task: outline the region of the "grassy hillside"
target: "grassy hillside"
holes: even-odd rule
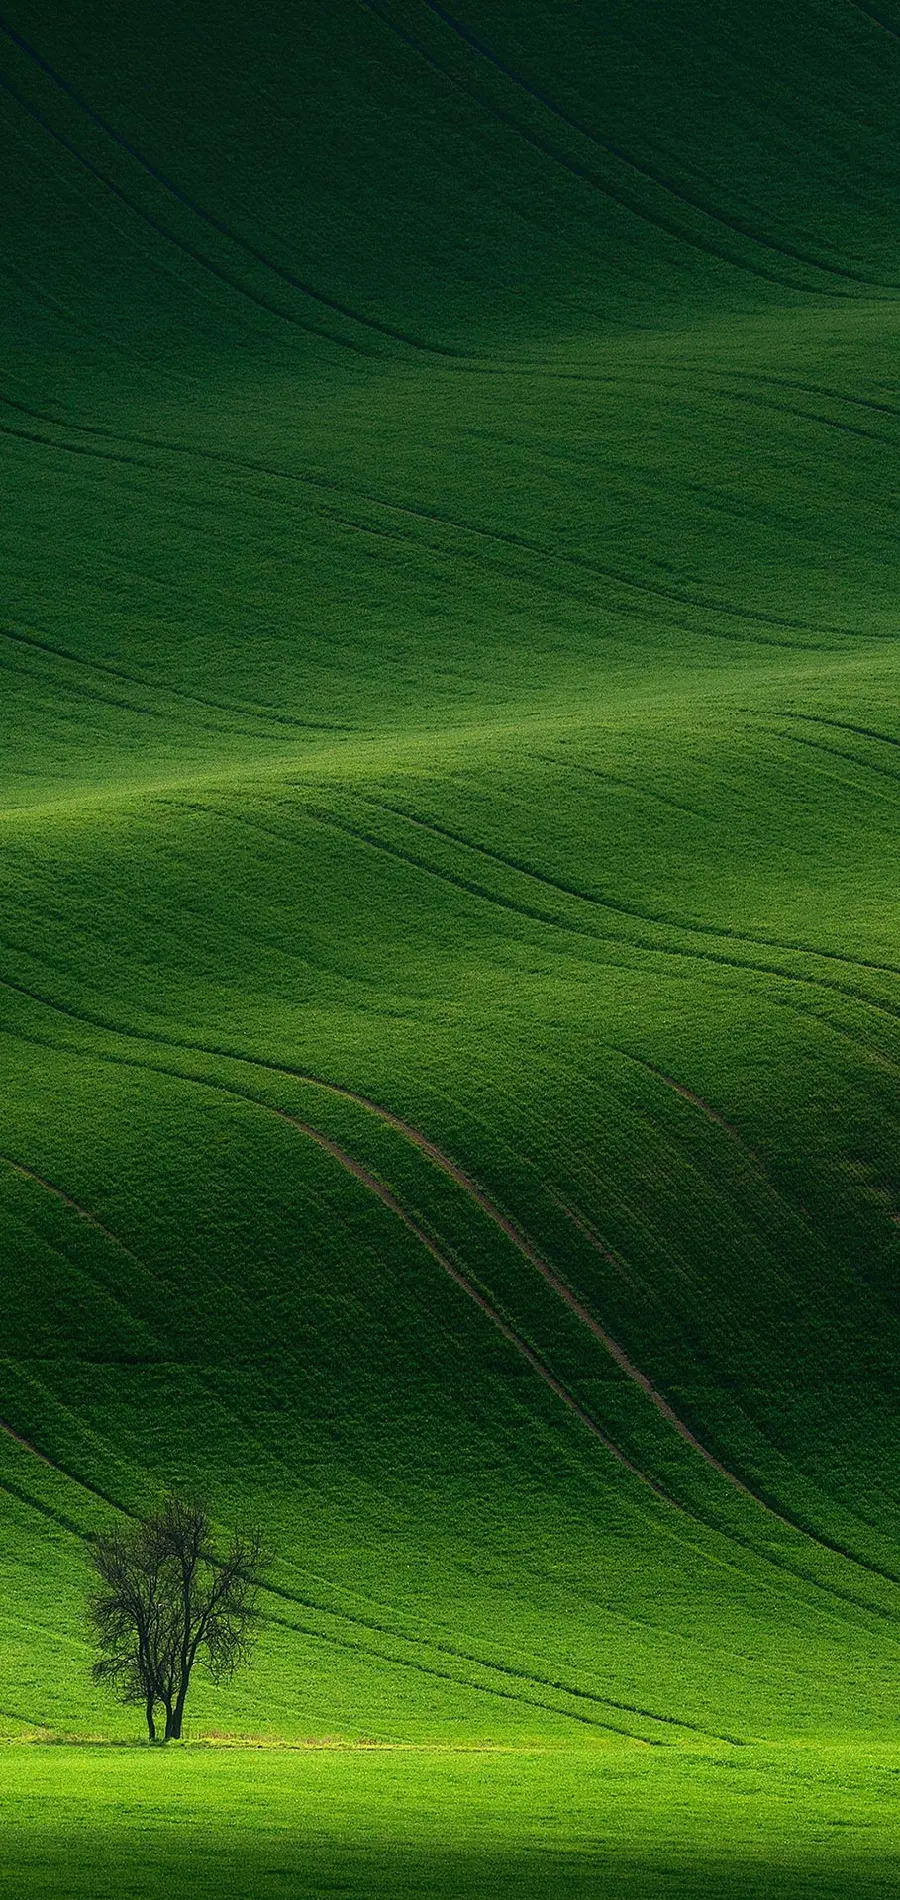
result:
[[[245,1507],[263,1519],[275,1556],[257,1664],[226,1693],[196,1689],[194,1733],[573,1747],[625,1738],[694,1749],[893,1740],[900,1659],[900,1501],[896,1449],[898,1169],[896,500],[900,11],[835,0],[765,5],[384,0],[134,10],[13,0],[0,28],[1,110],[17,181],[3,208],[0,388],[3,470],[0,1230],[2,1234],[0,1733],[128,1736],[137,1724],[91,1689],[81,1613],[87,1534],[178,1484],[200,1484],[224,1523]]]

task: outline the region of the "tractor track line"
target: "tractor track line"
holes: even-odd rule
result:
[[[129,1516],[133,1514],[123,1511],[123,1507],[99,1488],[57,1464],[0,1419],[0,1431],[43,1464],[53,1470],[56,1475],[75,1485],[114,1510]],[[0,1481],[0,1488],[85,1541],[87,1534],[75,1521],[56,1509],[36,1499],[7,1479]]]
[[[769,735],[789,744],[797,745],[823,752],[832,757],[854,765],[858,770],[874,773],[895,783],[900,783],[900,771],[893,770],[870,759],[863,759],[837,746],[828,744],[824,739],[815,739],[809,736],[776,728],[768,728]]]
[[[7,22],[0,18],[0,32],[69,99],[74,103],[90,122],[106,136],[175,202],[192,213],[199,221],[282,281],[331,314],[337,315],[381,336],[419,351],[452,359],[465,355],[461,351],[413,335],[356,310],[313,286],[276,262],[187,194],[98,113],[50,63]],[[316,330],[326,340],[359,351],[359,347],[328,331]],[[41,119],[41,123],[57,137],[47,122]]]
[[[847,1548],[823,1538],[766,1501],[704,1446],[648,1378],[543,1258],[522,1230],[448,1154],[408,1121],[357,1092],[309,1074],[272,1063],[256,1064],[354,1103],[397,1132],[467,1195],[528,1261],[579,1320],[596,1337],[627,1377],[645,1393],[662,1417],[702,1459],[742,1493],[783,1524],[892,1583],[900,1583],[900,1577],[861,1560]],[[332,1156],[395,1213],[458,1284],[467,1292],[559,1395],[624,1463],[669,1503],[674,1501],[640,1472],[561,1385],[516,1332],[508,1326],[488,1300],[442,1252],[387,1187],[329,1137],[281,1109],[263,1104],[302,1132]],[[622,1058],[640,1066],[703,1113],[749,1155],[762,1178],[769,1184],[759,1162],[729,1122],[701,1098],[650,1063],[610,1044]],[[172,1042],[165,1045],[187,1054],[191,1046]]]
[[[724,1530],[700,1516],[689,1507],[680,1503],[630,1460],[602,1431],[595,1421],[578,1406],[577,1401],[572,1401],[572,1406],[594,1436],[600,1438],[613,1457],[631,1473],[665,1505],[706,1533],[721,1537],[748,1551],[753,1558],[806,1583],[821,1593],[853,1608],[891,1623],[897,1622],[896,1613],[882,1605],[868,1601],[835,1584],[826,1582],[811,1572],[777,1555],[769,1548],[760,1549],[748,1538],[732,1528]],[[138,1057],[117,1056],[107,1052],[96,1052],[96,1059],[120,1066],[130,1066],[152,1073],[163,1074],[178,1082],[209,1089],[248,1103],[305,1132],[305,1125],[296,1118],[248,1091],[236,1089],[220,1080],[154,1064]],[[835,1553],[845,1558],[862,1571],[892,1583],[898,1580],[857,1556],[841,1551]],[[301,1072],[281,1069],[272,1063],[262,1063],[255,1066],[274,1068],[283,1075],[313,1081],[327,1090],[332,1086],[318,1078],[305,1078]],[[815,1532],[791,1525],[785,1519],[786,1527],[806,1537],[810,1541],[827,1549]],[[736,1569],[734,1561],[715,1556],[708,1550],[702,1553],[706,1560],[717,1564],[726,1569]],[[89,1021],[57,1005],[47,1004],[51,1009],[78,1022]],[[6,979],[0,979],[4,986],[30,997],[34,995]],[[401,1219],[415,1234],[417,1225],[401,1210]],[[321,1146],[327,1145],[329,1139],[311,1130],[312,1138]],[[122,1033],[134,1040],[151,1040],[131,1031]],[[759,1499],[754,1499],[770,1516],[778,1515]],[[430,1253],[436,1250],[428,1235],[423,1241]],[[168,1043],[169,1048],[189,1050],[190,1046]],[[449,1266],[450,1276],[456,1279],[458,1270]],[[481,1304],[483,1299],[474,1288],[473,1297]],[[526,1357],[532,1353],[526,1344],[524,1350]],[[545,1370],[540,1366],[540,1376],[545,1378]],[[353,1162],[353,1171],[361,1165]],[[500,1329],[506,1324],[500,1319]],[[564,1387],[559,1394],[564,1397]],[[564,1402],[570,1403],[567,1395]],[[240,1061],[245,1058],[231,1058]]]
[[[538,1375],[618,1461],[653,1492],[666,1505],[682,1513],[682,1506],[633,1463],[575,1398],[527,1342],[404,1207],[392,1190],[337,1142],[303,1120],[245,1090],[237,1089],[219,1080],[137,1061],[134,1065],[170,1076],[176,1080],[212,1089],[255,1106],[297,1130],[331,1157],[400,1220],[443,1270],[479,1308]],[[296,1079],[308,1081],[328,1090],[329,1084],[297,1075]],[[187,1046],[171,1043],[170,1047],[187,1054]],[[348,1098],[363,1104],[363,1099],[346,1092]],[[398,1117],[393,1125],[400,1129],[403,1125]],[[123,1058],[105,1057],[100,1058],[121,1062]],[[286,1075],[293,1072],[275,1070]]]
[[[707,824],[716,822],[714,815],[679,802],[661,793],[654,787],[642,786],[612,773],[579,761],[532,752],[529,757],[556,770],[579,771],[598,780],[629,791],[633,794],[659,802],[671,809],[681,812]]]
[[[411,1657],[398,1657],[375,1647],[324,1632],[313,1627],[266,1612],[266,1620],[271,1624],[339,1649],[454,1684],[471,1691],[530,1706],[592,1728],[620,1735],[640,1745],[657,1748],[671,1745],[660,1737],[645,1737],[623,1726],[593,1715],[563,1708],[511,1688],[476,1682],[467,1677]]]
[[[537,1252],[524,1233],[447,1153],[403,1117],[357,1092],[309,1075],[297,1076],[299,1080],[354,1103],[397,1132],[453,1182],[485,1213],[599,1340],[629,1378],[643,1390],[670,1425],[722,1476],[793,1529],[805,1530],[801,1523],[772,1506],[710,1452],[679,1418],[672,1407]],[[751,1162],[766,1186],[771,1186],[759,1160],[728,1121],[704,1099],[649,1062],[611,1044],[622,1058],[643,1068],[726,1133]],[[93,1214],[41,1175],[0,1153],[0,1160],[21,1176],[35,1182],[94,1227],[153,1278],[137,1255]],[[308,1135],[348,1165],[342,1150],[308,1125],[297,1123]],[[381,1184],[376,1191],[409,1226],[409,1218]],[[618,1259],[584,1228],[587,1238],[618,1266]],[[854,1555],[847,1548],[831,1542],[828,1547],[854,1562]],[[358,1177],[371,1188],[375,1179],[362,1170]],[[412,1229],[426,1245],[432,1245],[413,1223]],[[576,1225],[584,1226],[568,1208],[563,1208]],[[454,1272],[438,1252],[434,1253],[446,1270]],[[19,1442],[43,1456],[24,1440]],[[198,1383],[206,1385],[198,1373]],[[295,1071],[281,1070],[287,1076]],[[232,1414],[238,1424],[245,1423]]]
[[[284,1075],[350,1101],[395,1130],[443,1172],[484,1212],[603,1346],[627,1377],[645,1393],[662,1417],[704,1461],[735,1488],[782,1525],[883,1581],[900,1585],[900,1578],[796,1520],[758,1494],[702,1444],[653,1384],[543,1258],[517,1224],[509,1218],[454,1160],[408,1121],[357,1092],[296,1069],[233,1055],[226,1057]],[[329,1137],[284,1110],[223,1083],[168,1070],[180,1080],[198,1081],[254,1103],[294,1126],[333,1157],[393,1211],[457,1284],[468,1294],[548,1384],[617,1458],[664,1502],[683,1512],[683,1507],[635,1465],[573,1397],[538,1356],[403,1207],[391,1190]],[[736,1131],[706,1103],[658,1069],[612,1044],[621,1057],[645,1068],[711,1118],[743,1148]],[[187,1055],[193,1047],[157,1036],[165,1046]],[[101,1023],[93,1025],[143,1041],[151,1040],[133,1031],[116,1031]],[[225,1052],[194,1045],[194,1052],[222,1056]]]
[[[630,1379],[642,1389],[666,1421],[709,1465],[747,1496],[788,1527],[808,1535],[851,1562],[859,1561],[851,1550],[833,1540],[823,1539],[752,1489],[699,1440],[663,1396],[539,1254],[526,1235],[452,1158],[418,1129],[397,1114],[357,1092],[314,1076],[283,1068],[278,1071],[354,1103],[397,1132],[445,1175],[499,1228],[595,1337]],[[728,1120],[704,1099],[653,1064],[613,1044],[609,1045],[621,1058],[647,1071],[727,1134],[748,1159],[767,1188],[772,1187],[758,1157]],[[397,1213],[440,1262],[498,1324],[498,1316],[445,1259],[385,1188],[339,1148],[308,1125],[297,1122],[304,1132],[340,1160]],[[76,1203],[36,1175],[30,1175],[92,1223],[140,1264],[119,1239]],[[885,1580],[900,1582],[890,1571],[878,1570]],[[18,1167],[19,1172],[28,1176],[31,1171]]]
[[[869,22],[894,41],[900,41],[900,30],[883,17],[878,11],[865,0],[847,0],[847,4],[861,17]]]
[[[381,21],[386,30],[422,60],[450,86],[507,129],[524,144],[636,220],[693,251],[766,282],[801,295],[825,297],[845,301],[852,296],[852,289],[839,289],[827,283],[812,286],[778,274],[746,258],[737,257],[699,234],[689,232],[684,226],[638,202],[594,170],[572,158],[536,132],[530,131],[484,92],[453,74],[418,40],[398,25],[376,0],[356,0],[359,5]],[[887,292],[895,287],[846,272],[851,282]],[[819,262],[812,267],[828,277],[846,273]],[[767,245],[790,262],[795,261],[777,245]],[[677,199],[679,194],[666,187],[656,186]]]
[[[673,1725],[705,1734],[713,1732],[673,1715],[662,1715],[639,1706],[620,1702],[580,1686],[536,1674],[532,1671],[466,1651],[435,1638],[426,1638],[424,1646],[484,1669],[500,1673],[629,1714],[637,1715],[648,1720]],[[415,1644],[424,1640],[390,1625],[345,1609],[332,1607],[267,1581],[264,1587],[267,1592],[336,1620],[348,1622],[399,1641]],[[0,1155],[0,1161],[4,1161],[18,1173],[40,1185],[100,1231],[136,1264],[153,1277],[151,1272],[123,1241],[86,1209],[37,1173]],[[61,1476],[90,1491],[95,1489],[58,1465],[36,1446],[1,1419],[0,1429],[23,1449]],[[407,1126],[384,1110],[382,1117],[398,1128]],[[716,1734],[715,1738],[741,1745],[736,1737]],[[234,1422],[246,1430],[246,1422],[229,1410]],[[16,1492],[22,1499],[40,1509],[40,1505],[25,1494]],[[190,1371],[202,1387],[206,1384],[194,1367]],[[347,1092],[351,1099],[365,1104],[365,1099]],[[114,1508],[123,1510],[117,1503]]]
[[[743,221],[725,216],[631,155],[615,141],[601,137],[561,107],[548,95],[524,79],[435,0],[420,0],[423,7],[434,17],[443,23],[458,40],[510,84],[540,106],[561,124],[684,207],[697,212],[719,227],[789,261],[803,264],[815,270],[869,287],[887,290],[899,288],[893,284],[886,284],[845,266],[831,264],[789,245],[761,236]]]
[[[354,483],[310,471],[284,469],[222,451],[141,436],[96,425],[58,419],[0,394],[0,400],[24,414],[54,427],[126,442],[164,452],[198,457],[365,503],[373,507],[526,553],[544,562],[564,566],[636,594],[662,601],[665,608],[682,607],[758,626],[848,640],[857,637],[858,630],[851,627],[805,621],[795,616],[789,617],[656,585],[605,565],[587,556],[562,551],[510,530],[494,529],[444,512],[376,495]],[[809,653],[810,642],[780,640],[759,634],[744,634],[747,639],[785,650]],[[5,431],[46,446],[79,452],[76,447],[10,429]],[[157,468],[136,458],[108,456],[99,459],[127,461],[138,467]],[[831,651],[822,643],[814,650]]]
[[[368,357],[372,354],[359,343],[340,336],[287,312],[238,281],[198,250],[173,234],[166,226],[139,205],[99,167],[81,153],[77,146],[51,124],[7,79],[0,75],[0,86],[24,113],[36,124],[80,166],[132,214],[173,249],[207,272],[230,290],[281,322],[357,355]],[[0,20],[0,33],[8,31]],[[184,288],[191,290],[186,280]]]
[[[443,1270],[478,1307],[541,1378],[617,1460],[652,1491],[665,1504],[679,1511],[683,1508],[626,1456],[523,1338],[402,1205],[389,1187],[330,1137],[303,1120],[245,1090],[236,1089],[222,1081],[144,1063],[137,1065],[171,1075],[174,1079],[204,1086],[247,1102],[293,1127],[336,1161],[403,1223]],[[189,1046],[157,1039],[180,1053],[188,1053]],[[17,989],[23,994],[33,994],[0,978],[5,987]],[[135,1032],[125,1032],[132,1040],[147,1041]],[[297,1075],[296,1079],[312,1082],[318,1079]],[[290,1074],[272,1064],[275,1073]],[[73,1012],[59,1010],[83,1022]],[[330,1085],[319,1081],[318,1086],[328,1089]]]
[[[739,1737],[711,1730],[698,1723],[669,1714],[660,1714],[643,1706],[621,1701],[560,1679],[546,1676],[513,1664],[491,1659],[431,1636],[422,1638],[352,1612],[327,1609],[316,1601],[282,1587],[266,1583],[266,1590],[305,1609],[335,1617],[411,1645],[419,1644],[428,1649],[488,1671],[507,1676],[578,1699],[582,1699],[623,1714],[705,1735],[739,1746],[744,1745]]]
[[[379,1648],[311,1626],[289,1621],[265,1612],[267,1621],[326,1644],[402,1668],[451,1682],[476,1691],[536,1707],[588,1726],[627,1736],[648,1746],[666,1746],[661,1738],[641,1737],[625,1727],[596,1715],[568,1710],[516,1689],[478,1683],[415,1657],[396,1656]],[[540,1687],[556,1688],[559,1693],[639,1716],[647,1720],[710,1735],[715,1733],[673,1716],[662,1716],[594,1695],[590,1691],[558,1684],[519,1671],[510,1666],[487,1661],[426,1640],[423,1647],[440,1649],[489,1672],[505,1674]],[[345,1621],[356,1622],[376,1633],[412,1644],[419,1640],[379,1624],[321,1606],[267,1581],[262,1584],[263,1593]],[[90,1541],[90,1535],[64,1513],[46,1505],[12,1483],[0,1479],[0,1490],[38,1513],[83,1543]],[[50,1463],[42,1454],[0,1422],[0,1428],[43,1462]],[[58,1466],[51,1466],[58,1474],[87,1489],[93,1489]],[[739,1746],[744,1745],[737,1737],[715,1734],[715,1738]],[[132,1515],[102,1493],[97,1493],[117,1511]]]
[[[637,936],[620,936],[596,928],[592,929],[529,904],[519,903],[439,867],[322,809],[307,805],[304,810],[316,822],[340,832],[379,852],[458,890],[508,912],[589,941],[642,951],[653,955],[684,959],[814,989],[832,991],[894,1022],[900,1015],[900,1007],[870,996],[848,984],[827,977],[805,974],[715,951],[673,944],[662,944]],[[582,899],[610,912],[664,928],[663,922],[602,899]],[[532,872],[521,873],[560,891],[567,898],[576,894]],[[688,931],[694,927],[668,924],[668,928]]]
[[[337,1142],[300,1118],[246,1095],[296,1129],[332,1157],[403,1223],[449,1277],[477,1306],[553,1392],[623,1466],[649,1488],[663,1502],[680,1511],[682,1507],[638,1467],[605,1432],[513,1325],[509,1323],[481,1290],[435,1242],[424,1227],[406,1209],[390,1188]],[[389,1124],[406,1133],[408,1139],[462,1187],[511,1239],[518,1232],[454,1164],[422,1136],[412,1141],[413,1131],[396,1117]],[[529,1252],[526,1256],[538,1265],[538,1257]],[[519,1239],[513,1241],[523,1251]]]
[[[351,1101],[397,1131],[457,1185],[492,1220],[574,1314],[590,1330],[628,1378],[642,1390],[668,1424],[718,1474],[776,1521],[857,1567],[892,1584],[900,1584],[899,1577],[803,1524],[757,1493],[701,1443],[658,1390],[535,1249],[525,1234],[445,1152],[407,1121],[363,1095],[308,1074],[269,1063],[259,1065]],[[254,1103],[293,1125],[331,1155],[394,1212],[456,1282],[477,1304],[614,1456],[666,1503],[683,1512],[684,1508],[634,1464],[567,1391],[514,1329],[509,1327],[489,1301],[443,1253],[386,1186],[331,1139],[298,1118],[249,1094],[212,1081],[207,1084]],[[715,1111],[658,1070],[622,1050],[616,1053],[637,1063],[719,1122]],[[737,1133],[721,1118],[720,1125],[737,1141]],[[191,1047],[173,1042],[167,1045],[186,1054]],[[203,1080],[170,1071],[182,1080]]]
[[[668,912],[645,912],[616,900],[555,879],[520,860],[486,846],[434,820],[427,820],[403,807],[370,794],[356,793],[356,797],[363,802],[402,818],[412,825],[508,868],[565,896],[636,920],[641,923],[663,926],[685,933],[711,937],[724,943],[745,942],[757,948],[778,950],[787,953],[813,956],[846,964],[855,969],[869,970],[900,977],[900,967],[879,961],[856,958],[837,951],[760,935],[737,929],[727,929],[706,923],[682,919]]]
[[[253,719],[313,732],[355,732],[357,728],[325,722],[307,721],[273,710],[237,706],[204,697],[169,683],[131,674],[106,662],[85,658],[7,625],[0,625],[0,637],[31,651],[66,662],[78,668],[97,672],[141,688],[184,700],[193,705],[224,713],[237,722]],[[150,709],[130,706],[125,701],[109,701],[141,713]],[[212,730],[222,730],[219,725]]]
[[[27,1728],[38,1729],[50,1734],[54,1733],[52,1726],[29,1716],[25,1716],[18,1712],[4,1708],[0,1708],[0,1717],[10,1721],[16,1722]]]
[[[788,719],[808,721],[841,731],[845,731],[900,749],[900,737],[883,733],[875,729],[859,725],[846,720],[833,719],[823,715],[797,711],[788,709],[780,715]]]

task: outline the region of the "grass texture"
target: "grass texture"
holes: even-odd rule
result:
[[[424,1900],[471,1894],[503,1900],[572,1896],[579,1900],[707,1900],[710,1893],[763,1900],[775,1890],[791,1899],[884,1894],[892,1889],[898,1793],[890,1761],[877,1752],[856,1760],[782,1759],[765,1751],[740,1767],[715,1755],[657,1757],[649,1768],[630,1751],[589,1747],[555,1752],[390,1752],[181,1750],[175,1756],[100,1749],[22,1754],[13,1777],[15,1825],[0,1823],[3,1852],[0,1892],[5,1896],[65,1894],[75,1900],[117,1900],[186,1884],[201,1897],[228,1893],[297,1895],[299,1900],[408,1896]]]
[[[67,1892],[155,1892],[223,1812],[250,1869],[269,1848],[293,1891],[357,1891],[357,1855],[373,1842],[366,1892],[764,1893],[881,1892],[900,1653],[898,1358],[897,534],[900,10],[842,0],[773,3],[361,0],[144,10],[15,0],[0,21],[0,111],[15,173],[2,216],[0,754],[0,1224],[1,1774],[21,1818],[15,1891],[66,1860],[66,1801],[91,1805]],[[402,1743],[406,1752],[260,1753],[248,1795],[234,1754],[185,1750],[173,1769],[118,1751],[35,1749],[35,1738],[128,1738],[137,1722],[91,1689],[82,1612],[86,1536],[178,1484],[204,1488],[221,1520],[259,1515],[275,1554],[255,1666],[223,1693],[196,1687],[189,1727],[261,1740]],[[760,1835],[733,1835],[734,1794],[746,1761]],[[146,1827],[162,1845],[143,1886],[124,1884]],[[831,1800],[873,1833],[833,1844]]]

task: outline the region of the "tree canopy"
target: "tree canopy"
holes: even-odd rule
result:
[[[256,1528],[234,1531],[223,1555],[214,1548],[210,1512],[203,1502],[172,1496],[147,1521],[136,1521],[96,1537],[90,1551],[95,1575],[89,1598],[89,1618],[100,1655],[91,1668],[95,1682],[110,1684],[123,1702],[144,1705],[150,1741],[157,1740],[156,1710],[164,1711],[164,1741],[180,1738],[192,1670],[199,1658],[215,1682],[227,1681],[249,1653],[258,1612],[259,1574],[262,1562],[261,1536]]]

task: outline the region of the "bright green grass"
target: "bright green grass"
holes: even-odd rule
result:
[[[547,1753],[126,1754],[9,1747],[0,1763],[16,1836],[15,1888],[99,1893],[215,1883],[233,1824],[241,1892],[272,1887],[351,1892],[868,1893],[886,1880],[900,1651],[900,1495],[897,1480],[898,691],[896,86],[900,16],[839,0],[793,6],[655,5],[321,4],[76,12],[21,0],[6,22],[0,109],[18,170],[3,213],[0,864],[0,1422],[0,1733],[127,1740],[139,1723],[92,1690],[82,1612],[86,1533],[184,1483],[204,1487],[224,1524],[244,1508],[261,1517],[275,1555],[255,1665],[226,1692],[196,1685],[190,1731]]]
[[[874,1751],[834,1754],[749,1750],[741,1758],[661,1751],[649,1762],[636,1749],[387,1752],[182,1750],[164,1755],[88,1748],[77,1751],[6,1749],[3,1762],[8,1802],[1,1827],[4,1896],[62,1894],[100,1900],[186,1888],[200,1896],[234,1893],[251,1900],[266,1894],[372,1896],[591,1896],[591,1900],[710,1896],[865,1896],[889,1893],[894,1884],[898,1790],[894,1760]]]

